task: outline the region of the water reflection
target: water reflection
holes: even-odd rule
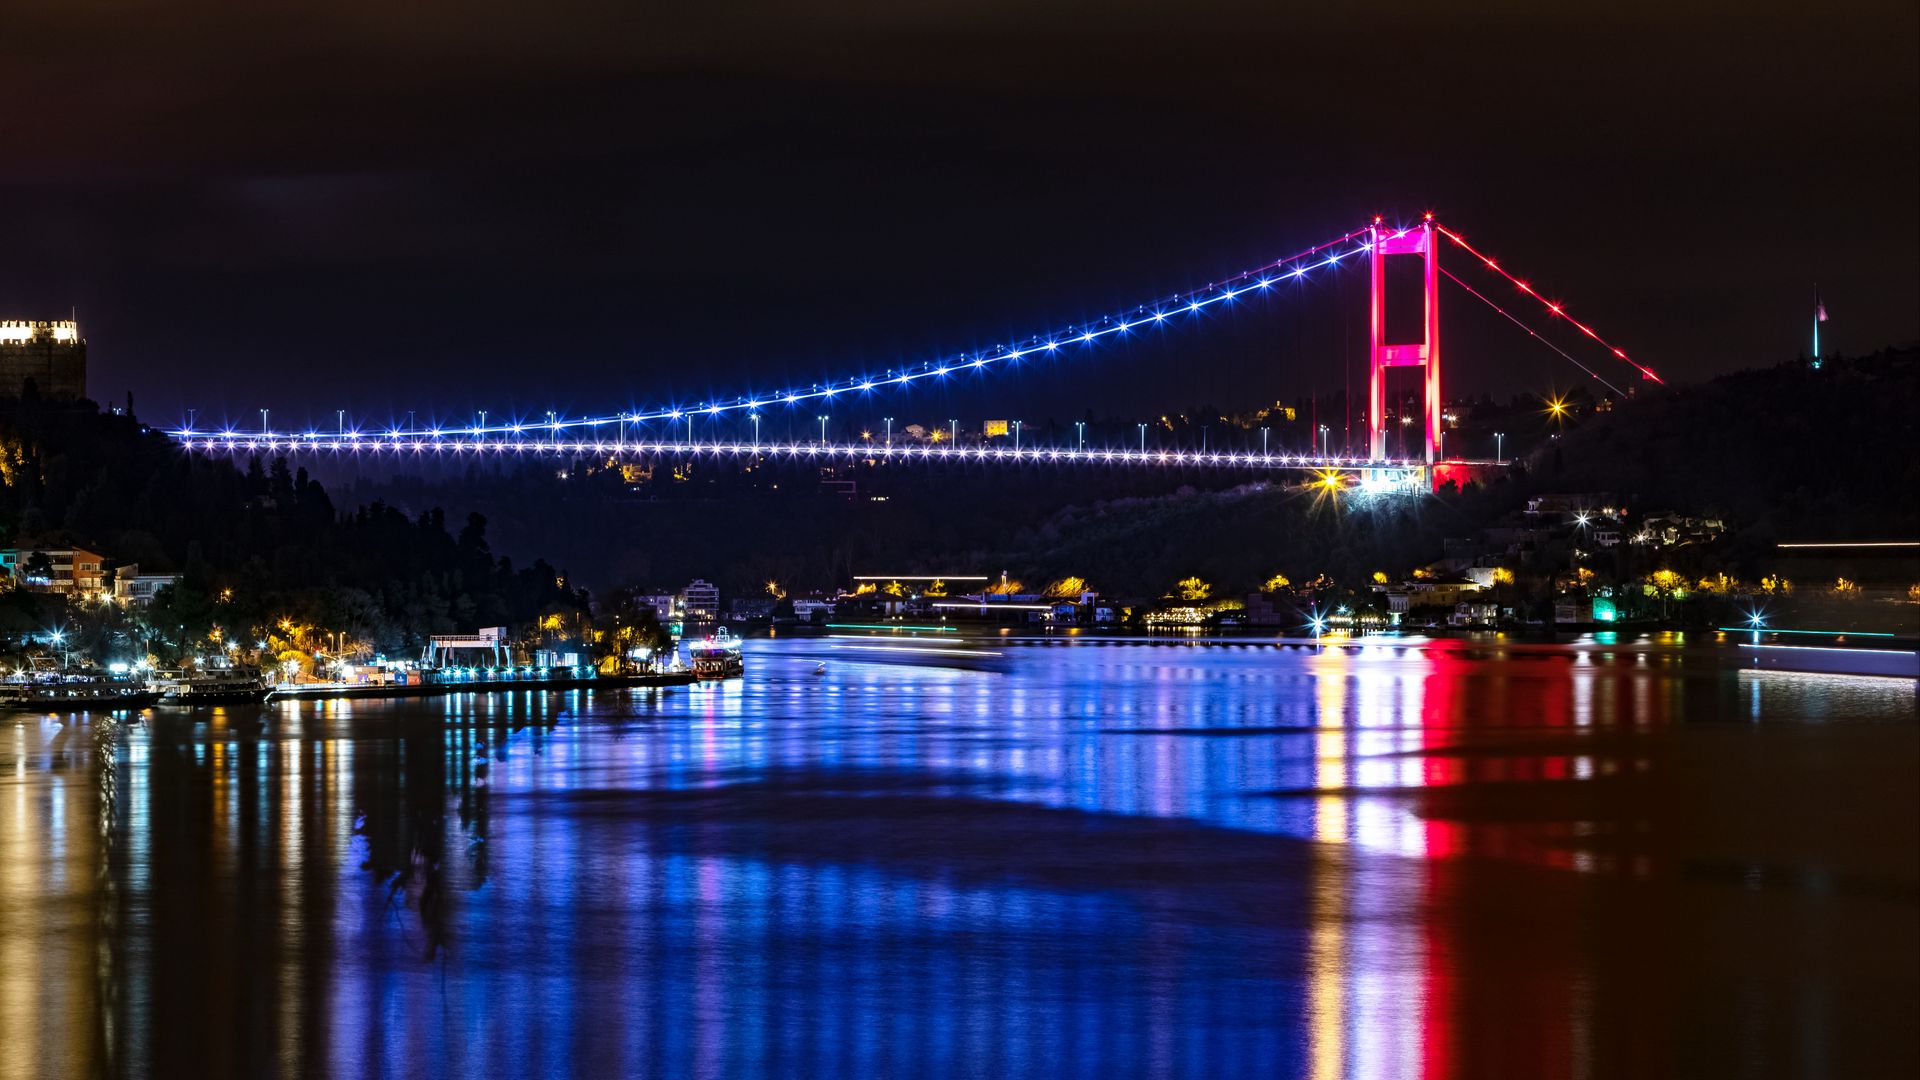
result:
[[[1914,1004],[1912,824],[1848,837],[1773,804],[1814,797],[1827,815],[1912,810],[1911,784],[1873,765],[1913,750],[1912,685],[1736,672],[1711,651],[1598,640],[1573,648],[1451,643],[1322,648],[1108,644],[1008,648],[1001,672],[845,662],[816,677],[819,643],[759,643],[748,680],[686,691],[447,698],[429,703],[301,703],[204,713],[16,718],[0,731],[1,1078],[47,1074],[340,1075],[1310,1075],[1314,1077],[1683,1074],[1739,1046],[1835,1072],[1879,1047],[1872,1028],[1831,1002],[1892,977],[1894,1004]],[[1819,940],[1811,960],[1780,943]]]

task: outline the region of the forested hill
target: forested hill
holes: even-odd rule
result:
[[[139,564],[143,571],[183,571],[188,579],[155,617],[182,626],[260,626],[286,619],[335,627],[396,648],[410,645],[425,634],[531,620],[552,610],[583,608],[586,597],[563,586],[555,569],[540,561],[519,570],[489,552],[484,519],[472,515],[453,533],[438,508],[412,516],[378,503],[342,515],[321,485],[280,460],[264,467],[256,458],[244,472],[225,461],[194,458],[127,416],[100,413],[92,404],[29,399],[0,403],[0,547],[82,547],[105,554],[112,565]]]
[[[1920,539],[1920,350],[1905,349],[1831,362],[1819,371],[1797,363],[1733,374],[1694,386],[1645,391],[1614,409],[1570,422],[1558,438],[1535,444],[1520,468],[1493,483],[1420,500],[1349,504],[1335,513],[1325,497],[1252,485],[1235,491],[1122,500],[1071,506],[1016,534],[1017,555],[1002,559],[1039,581],[1071,573],[1112,588],[1147,593],[1191,573],[1239,592],[1278,572],[1300,581],[1322,574],[1351,585],[1379,570],[1397,576],[1440,556],[1444,537],[1470,537],[1543,493],[1615,494],[1641,515],[1663,511],[1724,520],[1729,536],[1708,557],[1730,572],[1752,576],[1768,571],[1779,540]]]
[[[1530,487],[1548,490],[1608,491],[1635,496],[1640,505],[1715,514],[1752,539],[1875,539],[1920,537],[1920,349],[1910,347],[1859,358],[1836,358],[1817,371],[1800,362],[1733,374],[1697,385],[1653,393],[1573,429],[1534,461]]]

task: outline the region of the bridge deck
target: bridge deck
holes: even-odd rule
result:
[[[368,436],[259,437],[223,436],[183,437],[180,444],[191,451],[209,454],[245,454],[424,455],[486,457],[525,455],[626,457],[671,456],[759,457],[804,460],[896,460],[904,462],[1105,464],[1300,470],[1414,469],[1426,466],[1424,461],[1403,459],[1368,460],[1356,457],[1207,450],[1154,450],[1095,448],[953,446],[929,444],[878,445],[865,444],[595,441],[571,440],[498,440],[455,438]]]

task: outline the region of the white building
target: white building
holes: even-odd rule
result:
[[[702,579],[696,579],[684,588],[681,594],[681,605],[686,618],[695,621],[716,621],[721,615],[719,590],[716,586]]]
[[[112,594],[115,601],[124,606],[144,608],[150,604],[160,589],[175,584],[182,579],[180,574],[141,573],[136,563],[116,568],[113,573]]]

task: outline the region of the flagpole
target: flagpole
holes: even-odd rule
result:
[[[1819,332],[1822,310],[1818,286],[1816,281],[1815,286],[1815,309],[1813,322],[1812,343],[1812,357],[1811,366],[1817,370],[1821,367]]]

